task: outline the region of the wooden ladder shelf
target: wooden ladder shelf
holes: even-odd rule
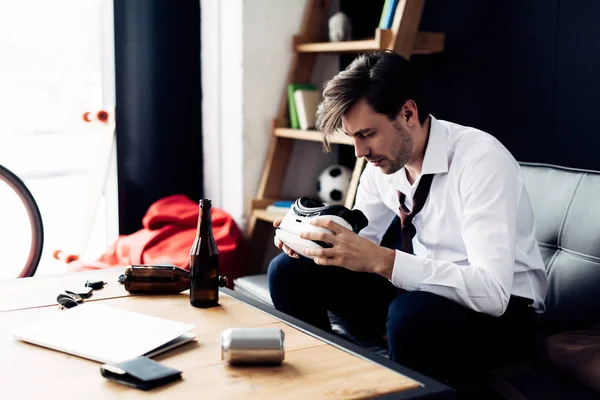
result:
[[[378,50],[390,49],[408,58],[414,54],[431,54],[443,51],[445,37],[443,33],[418,32],[425,0],[400,0],[397,4],[391,29],[384,30],[377,28],[372,39],[340,42],[321,42],[322,27],[327,23],[330,0],[308,0],[302,21],[300,33],[294,37],[292,45],[293,59],[287,79],[286,89],[282,95],[277,118],[273,120],[271,128],[272,140],[256,198],[252,202],[248,233],[253,247],[271,245],[273,238],[272,222],[279,216],[266,211],[266,207],[276,201],[285,199],[282,190],[288,163],[291,157],[294,141],[299,140],[321,142],[323,137],[319,131],[293,129],[289,127],[287,83],[310,82],[317,55],[321,53],[361,53]],[[365,159],[356,159],[349,188],[344,205],[349,208],[353,206],[359,179],[365,165]],[[340,145],[353,145],[351,138],[340,134],[331,138],[330,143]]]

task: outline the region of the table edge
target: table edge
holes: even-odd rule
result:
[[[419,387],[400,391],[387,393],[373,398],[382,400],[386,399],[420,399],[424,398],[451,399],[455,397],[455,390],[444,384],[372,352],[339,336],[333,334],[319,328],[315,327],[252,298],[228,288],[220,288],[221,292],[269,315],[292,327],[301,331],[310,336],[322,341],[359,358],[372,362],[401,374],[421,384]]]

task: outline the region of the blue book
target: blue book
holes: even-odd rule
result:
[[[291,207],[294,203],[294,201],[277,201],[273,203],[273,206],[278,207]]]
[[[386,23],[387,18],[386,14],[391,0],[385,0],[382,10],[379,24],[379,28],[382,29],[386,29],[384,27]]]
[[[392,25],[394,19],[395,11],[397,7],[399,0],[386,0],[384,7],[382,18],[383,26],[380,22],[380,29],[391,29]]]

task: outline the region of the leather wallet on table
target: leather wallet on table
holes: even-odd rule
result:
[[[101,374],[106,378],[117,383],[143,390],[149,390],[177,380],[181,379],[181,371],[163,365],[147,357],[142,356],[131,360],[114,364],[105,364],[101,366]]]

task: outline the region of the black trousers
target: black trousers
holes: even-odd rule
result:
[[[341,267],[319,266],[307,258],[293,259],[282,253],[271,261],[268,272],[270,292],[275,307],[279,310],[320,328],[331,331],[327,310],[348,322],[354,334],[375,339],[387,336],[390,359],[433,378],[445,382],[459,390],[472,384],[485,385],[492,368],[496,365],[514,360],[525,354],[533,346],[537,316],[528,299],[512,297],[505,313],[499,318],[476,312],[446,298],[424,291],[409,292],[398,289],[385,278],[376,274],[353,272]]]

